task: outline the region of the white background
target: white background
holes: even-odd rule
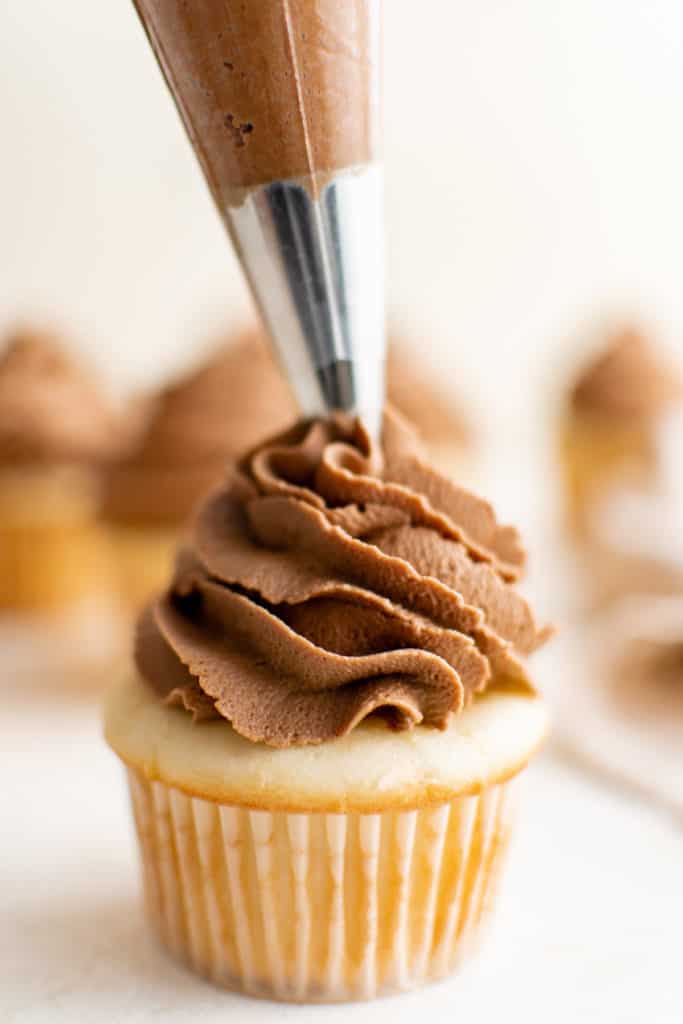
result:
[[[495,425],[501,458],[493,485],[524,520],[534,520],[539,471],[527,468],[542,409],[598,324],[637,317],[673,350],[683,333],[683,58],[683,5],[677,0],[386,0],[386,158],[390,305],[395,315],[485,425]],[[72,339],[122,387],[137,386],[190,361],[216,331],[249,315],[249,304],[233,258],[128,0],[0,0],[0,330],[20,319],[62,323]],[[14,1024],[246,1020],[347,1020],[347,1010],[286,1010],[225,997],[173,967],[149,942],[139,909],[134,854],[120,773],[98,736],[94,709],[42,704],[39,716],[14,692],[0,737],[0,817],[9,839],[0,849],[0,1017]],[[491,949],[465,977],[416,996],[353,1011],[355,1020],[491,1020],[668,1024],[681,1019],[680,922],[683,918],[680,824],[545,757],[529,775],[526,828],[520,833],[503,910]]]

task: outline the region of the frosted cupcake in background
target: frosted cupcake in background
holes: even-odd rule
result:
[[[560,427],[560,454],[564,481],[566,516],[570,532],[579,539],[588,541],[594,534],[596,509],[611,491],[627,486],[642,489],[651,486],[657,477],[656,432],[663,417],[683,396],[681,378],[642,334],[630,328],[614,335],[606,347],[580,373],[571,389]]]
[[[679,814],[683,808],[681,777],[683,741],[683,550],[683,478],[681,474],[683,431],[680,378],[641,338],[632,334],[620,335],[574,390],[576,408],[565,424],[565,455],[569,456],[568,495],[575,531],[570,552],[577,617],[573,628],[565,632],[567,647],[559,651],[555,696],[559,744],[588,768]]]
[[[174,955],[218,984],[259,996],[298,1001],[364,1000],[447,976],[471,950],[492,907],[511,827],[515,779],[538,748],[546,732],[546,713],[527,673],[526,658],[549,636],[515,586],[526,561],[517,532],[498,523],[490,505],[430,468],[411,429],[393,413],[386,417],[381,445],[371,442],[360,423],[342,417],[299,425],[248,452],[200,508],[178,557],[171,583],[139,620],[135,669],[110,697],[106,714],[106,738],[127,766],[140,845],[147,912],[158,938]]]
[[[107,473],[103,517],[109,530],[122,598],[135,609],[165,583],[172,566],[174,548],[199,499],[225,476],[227,461],[291,423],[297,416],[296,406],[260,329],[252,327],[217,349],[209,360],[160,392],[150,403],[147,425],[134,448]],[[388,400],[414,422],[436,459],[452,469],[464,462],[471,437],[463,416],[431,384],[428,374],[404,345],[390,347],[388,359]]]
[[[125,441],[123,420],[103,394],[97,380],[70,357],[52,335],[21,330],[9,338],[0,355],[0,611],[18,613],[61,613],[107,590],[106,546],[98,519],[102,470],[108,461],[115,457]]]
[[[175,548],[197,502],[224,477],[228,461],[269,432],[281,429],[294,418],[294,405],[283,378],[276,372],[269,353],[256,331],[249,331],[216,351],[207,361],[161,391],[150,403],[147,422],[134,448],[110,468],[106,480],[102,515],[109,532],[121,595],[127,605],[137,608],[168,579]]]

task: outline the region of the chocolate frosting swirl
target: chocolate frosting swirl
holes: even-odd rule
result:
[[[49,335],[22,330],[11,336],[4,352],[0,356],[0,464],[52,464],[95,463],[114,457],[125,439],[122,421],[107,401],[94,377],[69,357],[56,339]]]
[[[179,555],[171,588],[143,614],[137,631],[136,660],[142,675],[167,703],[181,705],[199,719],[223,717],[244,737],[278,747],[322,742],[347,733],[371,713],[382,716],[391,727],[404,730],[420,723],[439,728],[488,684],[530,686],[522,660],[549,636],[513,584],[523,569],[524,553],[515,529],[499,525],[489,504],[441,476],[424,462],[413,432],[393,413],[385,418],[382,447],[372,443],[362,424],[342,417],[301,423],[252,452],[238,464],[226,485],[213,493],[199,511],[190,544]]]

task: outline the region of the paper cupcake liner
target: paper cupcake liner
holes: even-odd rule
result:
[[[510,781],[436,807],[371,814],[301,814],[243,809],[192,797],[129,769],[129,783],[142,856],[145,899],[149,918],[161,942],[178,958],[219,985],[255,996],[303,1002],[364,1000],[415,987],[449,974],[471,947],[490,908],[509,835],[511,814]]]
[[[76,466],[59,465],[48,467],[3,467],[0,471],[0,607],[1,611],[57,611],[85,597],[101,591],[108,567],[106,539],[97,522],[97,480],[94,471]]]
[[[3,524],[0,520],[0,609],[16,611],[58,611],[87,597],[107,590],[109,586],[107,548],[103,533],[93,524],[54,524],[18,526],[14,524]]]

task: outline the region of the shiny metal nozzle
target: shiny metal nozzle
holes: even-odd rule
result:
[[[361,415],[373,433],[379,432],[384,398],[385,337],[382,170],[376,163],[327,175],[321,189],[299,179],[277,181],[248,190],[239,205],[231,205],[222,212],[262,316],[299,405],[305,416],[324,415],[337,410]]]

